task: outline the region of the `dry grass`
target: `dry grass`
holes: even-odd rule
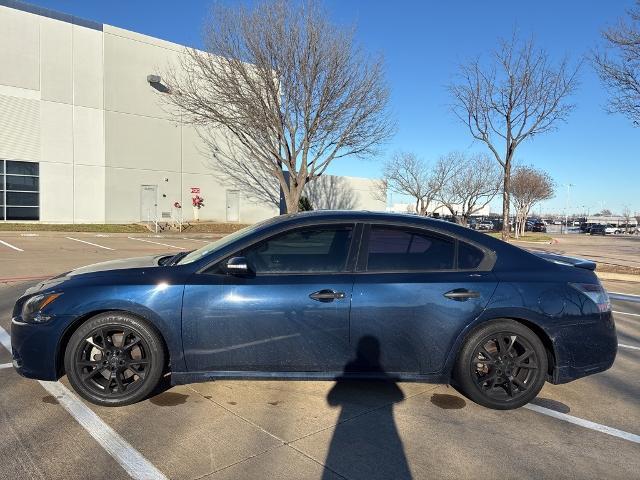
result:
[[[43,231],[66,232],[87,232],[110,233],[148,233],[149,229],[143,225],[137,224],[56,224],[34,223],[8,223],[0,222],[0,231]]]
[[[249,226],[249,224],[229,223],[201,222],[192,222],[188,225],[184,225],[183,232],[198,233],[211,233],[228,234]]]
[[[543,233],[527,233],[523,236],[521,236],[517,239],[512,234],[509,239],[515,241],[549,243],[552,239],[552,237]],[[496,238],[501,239],[501,232],[492,232],[487,234]]]

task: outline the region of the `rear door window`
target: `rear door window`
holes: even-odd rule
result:
[[[481,263],[484,258],[484,253],[479,249],[467,243],[460,241],[458,245],[458,268],[463,270],[470,269],[474,269],[478,267]]]
[[[367,271],[414,271],[437,270],[449,270],[454,268],[455,246],[455,240],[434,234],[396,227],[384,226],[372,226],[369,235],[367,259]]]

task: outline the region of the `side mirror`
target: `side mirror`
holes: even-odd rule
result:
[[[233,257],[226,261],[225,268],[226,274],[237,275],[247,275],[252,273],[246,258],[244,257]]]

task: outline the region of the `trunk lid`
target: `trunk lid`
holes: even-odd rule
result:
[[[581,258],[568,256],[544,251],[534,250],[527,250],[531,253],[541,258],[553,263],[564,265],[572,266],[592,271],[595,271],[596,267],[596,263],[593,261]]]

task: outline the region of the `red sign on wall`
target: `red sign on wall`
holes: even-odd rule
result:
[[[200,187],[191,187],[191,194],[199,194],[200,192]]]

